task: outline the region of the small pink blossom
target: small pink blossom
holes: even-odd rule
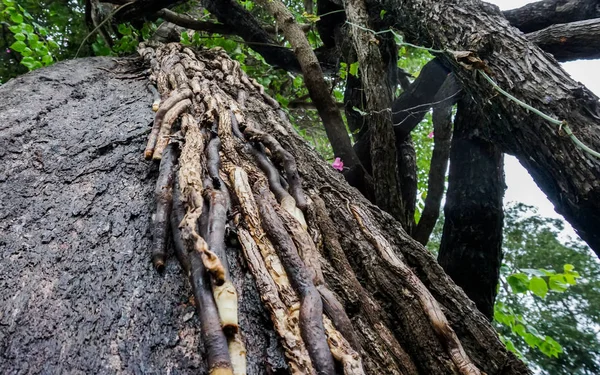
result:
[[[6,49],[6,53],[11,53],[11,50],[10,49]]]
[[[341,160],[338,156],[332,164],[332,167],[338,170],[339,171],[343,171],[343,169],[344,165],[342,160]]]
[[[426,136],[431,139],[432,138],[434,138],[434,131],[431,132]]]

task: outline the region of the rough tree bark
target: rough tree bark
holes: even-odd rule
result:
[[[57,372],[117,373],[140,372],[204,372],[204,357],[189,288],[173,259],[167,259],[164,275],[158,275],[150,264],[150,221],[157,166],[141,160],[150,124],[152,95],[146,91],[144,75],[116,72],[131,66],[124,60],[90,59],[58,64],[17,79],[0,88],[4,121],[0,134],[2,165],[2,231],[0,271],[0,335],[5,369],[12,371],[51,369]],[[328,288],[339,301],[351,321],[363,364],[366,373],[420,374],[527,374],[526,366],[506,350],[487,321],[458,287],[448,278],[428,251],[405,234],[399,223],[357,194],[338,173],[313,152],[235,63],[221,53],[204,51],[196,56],[175,46],[167,57],[187,63],[184,76],[175,63],[171,79],[158,85],[177,85],[198,72],[202,79],[189,114],[206,113],[196,119],[202,127],[217,125],[222,144],[222,165],[219,171],[232,198],[233,225],[244,251],[237,245],[227,249],[228,268],[240,299],[239,326],[246,343],[249,374],[284,373],[290,370],[282,359],[282,351],[290,362],[299,347],[289,346],[291,339],[302,342],[295,331],[283,336],[279,318],[287,316],[298,297],[290,292],[282,273],[273,280],[262,258],[269,237],[279,256],[271,253],[268,265],[280,258],[291,277],[297,277],[281,251],[289,252],[291,245],[280,247],[289,233],[302,233],[268,189],[281,193],[246,151],[250,144],[238,137],[237,124],[246,130],[243,136],[262,141],[276,162],[282,148],[289,153],[284,162],[288,183],[292,186],[290,163],[294,159],[301,181],[301,192],[309,198],[304,212],[310,236],[292,236],[310,270],[316,267],[308,248],[315,247],[324,279],[313,273],[314,286]],[[270,222],[259,224],[272,214],[269,204],[288,228],[276,233]],[[355,359],[334,350],[340,338],[329,343],[335,358],[350,366]],[[331,318],[346,338],[350,337],[341,320]],[[328,334],[337,332],[324,320]]]
[[[100,374],[131,373],[169,373],[194,374],[207,372],[199,324],[194,316],[192,293],[176,261],[169,259],[163,274],[159,275],[153,268],[150,260],[152,217],[157,166],[143,160],[142,154],[153,117],[150,107],[152,100],[145,76],[117,75],[112,73],[122,65],[131,66],[129,61],[104,58],[95,58],[61,63],[9,81],[0,88],[0,111],[3,121],[0,127],[0,199],[3,208],[0,212],[0,358],[3,373],[77,373]],[[228,249],[230,270],[234,275],[240,298],[240,320],[248,341],[248,372],[258,374],[288,370],[281,347],[262,306],[254,282],[234,249]]]

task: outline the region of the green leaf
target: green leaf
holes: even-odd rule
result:
[[[55,50],[57,50],[59,47],[57,43],[51,40],[47,40],[49,41],[47,42],[50,49]]]
[[[294,78],[293,83],[294,88],[298,89],[298,88],[302,87],[303,83],[303,79],[301,75],[299,75]]]
[[[39,61],[37,61],[31,57],[25,57],[21,60],[21,64],[25,66],[30,70],[34,70],[43,66],[41,64]]]
[[[526,293],[529,289],[529,279],[525,274],[521,273],[517,273],[507,277],[507,281],[511,287],[512,291],[515,293]]]
[[[357,77],[358,75],[359,63],[357,62],[355,62],[350,65],[349,73],[354,76]]]
[[[10,14],[10,18],[14,23],[19,24],[23,23],[23,16],[19,13],[18,13],[15,12]]]
[[[23,33],[18,33],[14,34],[15,39],[18,41],[23,41],[27,38],[26,37]]]
[[[21,51],[21,54],[26,57],[31,56],[33,55],[33,51],[28,47],[27,47]]]
[[[119,24],[118,27],[118,32],[125,36],[126,35],[131,35],[131,28],[129,27],[125,24]]]
[[[380,13],[380,18],[383,20],[384,17],[387,12],[386,10],[381,10]]]
[[[28,24],[24,24],[24,28],[25,32],[29,34],[30,33],[34,33],[34,29],[32,25]]]
[[[14,1],[12,0],[3,0],[4,5],[8,6],[6,7],[13,6],[14,6]]]
[[[539,277],[533,277],[530,282],[529,285],[529,289],[536,295],[542,298],[546,298],[545,297],[548,292],[548,285],[547,285],[545,280]]]
[[[10,48],[11,49],[15,51],[20,53],[27,48],[27,45],[22,41],[17,41],[11,45]]]
[[[40,43],[40,46],[34,50],[40,56],[45,56],[49,54],[49,51],[47,47]]]
[[[567,273],[573,271],[575,269],[574,265],[570,264],[565,264],[563,267],[564,272]]]
[[[564,292],[568,289],[569,285],[566,281],[564,276],[562,275],[557,275],[555,276],[551,276],[549,279],[549,283],[548,283],[551,290],[559,292]]]
[[[526,343],[532,348],[538,347],[542,340],[541,340],[537,337],[534,335],[528,333],[523,336],[523,337]]]
[[[51,55],[47,54],[42,57],[42,63],[47,66],[53,63],[53,59]]]
[[[525,328],[522,324],[519,324],[514,327],[513,328],[513,332],[514,332],[520,336],[523,337],[527,334],[527,332]]]
[[[9,30],[14,33],[18,33],[22,31],[23,30],[22,25],[14,25],[9,27]]]

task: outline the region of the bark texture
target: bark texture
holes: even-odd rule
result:
[[[492,126],[482,129],[482,136],[499,146],[503,152],[515,155],[554,205],[558,213],[562,214],[596,253],[600,255],[600,183],[600,161],[581,150],[554,125],[526,110],[494,91],[490,84],[477,72],[474,79],[473,69],[486,68],[498,85],[523,101],[557,119],[566,121],[578,138],[594,150],[600,150],[600,136],[598,121],[600,114],[598,99],[593,93],[570,78],[556,61],[530,42],[507,22],[502,16],[487,12],[485,7],[478,1],[435,1],[383,0],[370,2],[373,11],[383,6],[394,21],[393,26],[405,32],[408,41],[446,51],[443,55],[445,61],[453,66],[453,70],[465,89],[473,98]],[[482,59],[483,64],[476,67],[458,59],[452,51],[473,51],[471,57]]]
[[[191,292],[171,258],[167,261],[163,277],[155,273],[150,262],[150,234],[153,191],[158,168],[142,159],[146,135],[150,132],[152,95],[146,91],[146,81],[126,81],[97,68],[115,68],[116,64],[105,58],[62,63],[15,80],[2,87],[4,124],[1,135],[3,164],[11,167],[2,173],[3,218],[2,225],[1,291],[0,331],[5,367],[10,371],[49,368],[58,372],[126,373],[131,372],[205,372],[203,351],[198,349],[200,333],[189,299]],[[331,352],[348,374],[357,372],[356,362],[361,359],[366,373],[405,374],[527,374],[526,366],[506,350],[487,321],[458,287],[447,277],[430,253],[406,234],[399,223],[357,194],[338,173],[313,152],[253,83],[222,52],[200,52],[202,63],[202,96],[215,106],[210,112],[218,118],[223,155],[229,155],[220,172],[235,203],[237,238],[244,247],[227,249],[228,266],[239,297],[239,327],[246,342],[249,374],[287,373],[278,342],[283,344],[289,362],[312,366],[305,356],[292,357],[301,346],[290,347],[292,336],[274,337],[291,326],[282,326],[279,317],[292,313],[299,300],[283,271],[279,257],[263,231],[256,201],[260,188],[252,190],[250,183],[268,183],[250,154],[246,154],[227,133],[227,125],[236,128],[233,119],[271,135],[295,160],[303,193],[309,197],[305,212],[307,230],[318,249],[325,285],[337,297],[352,324],[361,357],[354,357],[334,330],[328,319],[323,319]],[[256,287],[273,320],[267,321]],[[279,261],[278,273],[269,272],[264,259],[273,267]],[[173,47],[176,55],[185,60],[180,47]],[[271,204],[277,210],[286,206],[281,202]],[[240,88],[248,93],[237,100]],[[202,110],[194,105],[189,111]]]

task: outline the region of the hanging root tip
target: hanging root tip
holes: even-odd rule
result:
[[[152,262],[156,270],[160,273],[164,272],[165,264],[165,255],[163,254],[153,254],[152,258]]]

